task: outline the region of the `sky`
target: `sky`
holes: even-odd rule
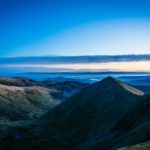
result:
[[[107,55],[130,54],[150,54],[150,1],[148,0],[0,0],[0,57],[25,56],[38,56],[61,55],[65,56],[82,55]]]

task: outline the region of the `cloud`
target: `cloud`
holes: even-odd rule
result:
[[[4,58],[0,58],[0,63],[1,65],[23,64],[33,64],[31,65],[38,64],[73,64],[90,63],[98,63],[115,62],[123,62],[140,61],[150,61],[150,54],[144,55],[113,55],[109,56],[105,55],[89,56],[58,56],[40,57],[16,57]]]

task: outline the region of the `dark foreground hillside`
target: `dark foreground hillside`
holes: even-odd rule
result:
[[[35,149],[40,150],[104,150],[116,150],[120,148],[150,140],[150,96],[146,95],[142,92],[122,82],[110,77],[108,77],[101,81],[88,86],[70,98],[66,101],[52,109],[44,116],[40,119],[35,120],[28,122],[17,123],[12,125],[8,123],[6,127],[3,123],[3,136],[1,136],[1,149],[26,150],[31,150]]]

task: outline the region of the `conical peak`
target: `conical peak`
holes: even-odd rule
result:
[[[105,78],[101,81],[108,81],[112,82],[117,81],[116,79],[110,76],[109,76]]]
[[[144,95],[144,93],[137,89],[125,83],[110,76],[109,76],[105,78],[99,82],[99,84],[104,86],[105,88],[108,87],[112,86],[112,85],[116,87],[120,87],[127,91],[132,93],[136,95]]]
[[[107,85],[115,84],[119,84],[120,81],[110,76],[109,76],[105,78],[98,83],[106,85],[109,84]]]

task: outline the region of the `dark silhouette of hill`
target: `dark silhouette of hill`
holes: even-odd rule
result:
[[[119,131],[119,127],[116,132],[115,128],[125,114],[133,110],[135,106],[142,102],[144,98],[144,93],[122,82],[111,77],[108,77],[101,81],[93,84],[85,88],[78,93],[73,96],[63,103],[57,106],[48,113],[39,121],[41,123],[36,127],[35,127],[32,133],[35,136],[31,143],[29,141],[29,148],[33,149],[38,145],[40,145],[39,149],[48,149],[49,146],[52,149],[67,149],[71,150],[78,149],[109,149],[115,146],[118,139],[114,137],[116,137]],[[42,138],[36,138],[40,136]]]

